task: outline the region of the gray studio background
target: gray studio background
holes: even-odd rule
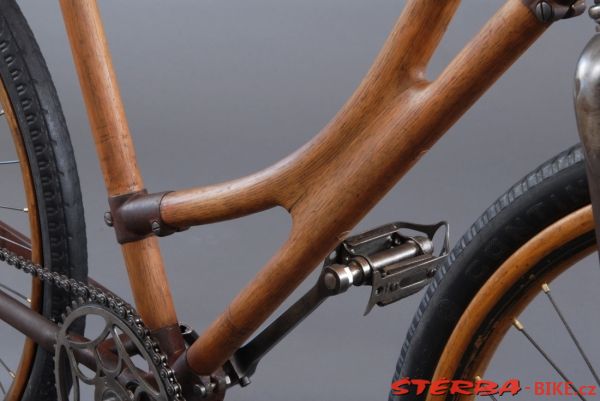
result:
[[[251,173],[275,162],[309,140],[330,119],[355,88],[378,51],[405,3],[398,0],[240,0],[214,1],[101,0],[101,8],[147,188],[154,191],[209,184]],[[592,22],[585,17],[556,24],[494,87],[363,221],[362,229],[398,219],[429,223],[446,218],[451,224],[454,242],[497,196],[536,165],[577,141],[571,99],[572,75],[577,56],[594,31]],[[265,359],[247,390],[231,390],[230,400],[385,400],[395,362],[419,296],[361,317],[368,298],[368,289],[356,289],[337,299],[330,300]],[[180,318],[200,330],[207,326],[284,240],[290,221],[283,211],[275,210],[236,221],[196,228],[161,241]],[[88,231],[90,275],[131,300],[114,233],[101,222],[106,205],[105,194],[57,1],[23,0],[18,1],[30,22],[51,70],[68,120],[82,182]],[[432,64],[430,76],[434,76],[504,1],[465,0]],[[569,295],[572,289],[598,288],[598,271],[588,277],[562,285],[557,294],[595,360],[600,362],[600,353],[593,346],[598,333],[580,320],[597,321],[597,309]],[[503,379],[517,375],[524,380],[556,378],[519,336],[508,337],[514,352],[500,359],[491,372]],[[569,344],[552,350],[569,362],[570,372],[580,374],[584,384],[593,384]],[[554,327],[536,311],[530,318],[542,333]],[[583,319],[586,305],[595,318]],[[546,344],[557,344],[560,329]],[[313,284],[314,274],[303,288]]]

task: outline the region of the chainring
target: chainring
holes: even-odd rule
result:
[[[59,401],[80,401],[83,394],[93,393],[94,401],[183,401],[180,390],[173,373],[166,363],[166,358],[160,351],[157,344],[150,336],[148,330],[132,308],[121,302],[95,302],[91,300],[81,299],[65,312],[57,339],[55,351],[55,374],[58,397]],[[87,339],[70,333],[72,327],[76,326],[81,319],[86,319],[88,327],[87,332],[92,331],[94,335],[86,334]],[[81,356],[81,351],[93,359],[94,370],[85,367],[78,360],[77,356]]]

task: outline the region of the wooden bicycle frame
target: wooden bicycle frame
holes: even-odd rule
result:
[[[236,218],[277,206],[284,207],[291,215],[293,223],[289,236],[281,248],[182,357],[197,374],[210,374],[218,369],[278,307],[306,277],[415,163],[536,39],[550,25],[539,21],[522,0],[508,0],[445,69],[433,81],[425,78],[426,68],[459,4],[460,0],[408,0],[406,7],[369,72],[353,95],[327,126],[305,146],[273,166],[247,177],[212,186],[175,191],[165,195],[160,202],[160,219],[171,227],[181,228]],[[144,188],[96,0],[60,0],[61,5],[109,197],[138,192]],[[122,248],[136,304],[142,317],[152,330],[170,327],[178,323],[156,236],[122,244]]]

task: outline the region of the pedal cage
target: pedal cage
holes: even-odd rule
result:
[[[365,315],[369,313],[375,305],[386,306],[417,292],[427,285],[436,273],[438,266],[444,262],[449,252],[449,226],[445,221],[432,225],[424,225],[402,222],[396,222],[379,227],[358,235],[350,237],[340,244],[324,262],[324,268],[333,268],[336,272],[360,270],[362,279],[358,281],[354,280],[353,285],[370,285],[372,289]],[[442,248],[438,254],[434,254],[433,240],[440,229],[444,229]],[[414,231],[412,235],[404,234],[406,230]],[[334,268],[335,264],[345,269]]]

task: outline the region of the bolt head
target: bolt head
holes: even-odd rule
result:
[[[595,20],[598,21],[600,21],[600,5],[595,5],[590,7],[588,12],[590,17]]]
[[[551,4],[544,0],[538,2],[535,9],[535,12],[538,19],[543,22],[550,22],[554,16],[554,12],[552,7]]]
[[[240,378],[240,383],[241,387],[245,387],[251,384],[251,383],[250,379],[246,376],[243,376],[245,377]]]
[[[160,232],[161,228],[161,226],[159,222],[157,221],[153,221],[151,224],[151,228],[153,233],[158,234]]]
[[[327,272],[323,278],[323,281],[326,288],[330,290],[335,290],[337,287],[337,280],[334,274],[330,272]]]
[[[104,221],[107,226],[112,227],[113,225],[113,220],[112,215],[110,211],[106,211],[104,215]]]
[[[200,384],[195,384],[193,387],[193,392],[194,394],[203,398],[207,396],[207,392],[206,387]]]

